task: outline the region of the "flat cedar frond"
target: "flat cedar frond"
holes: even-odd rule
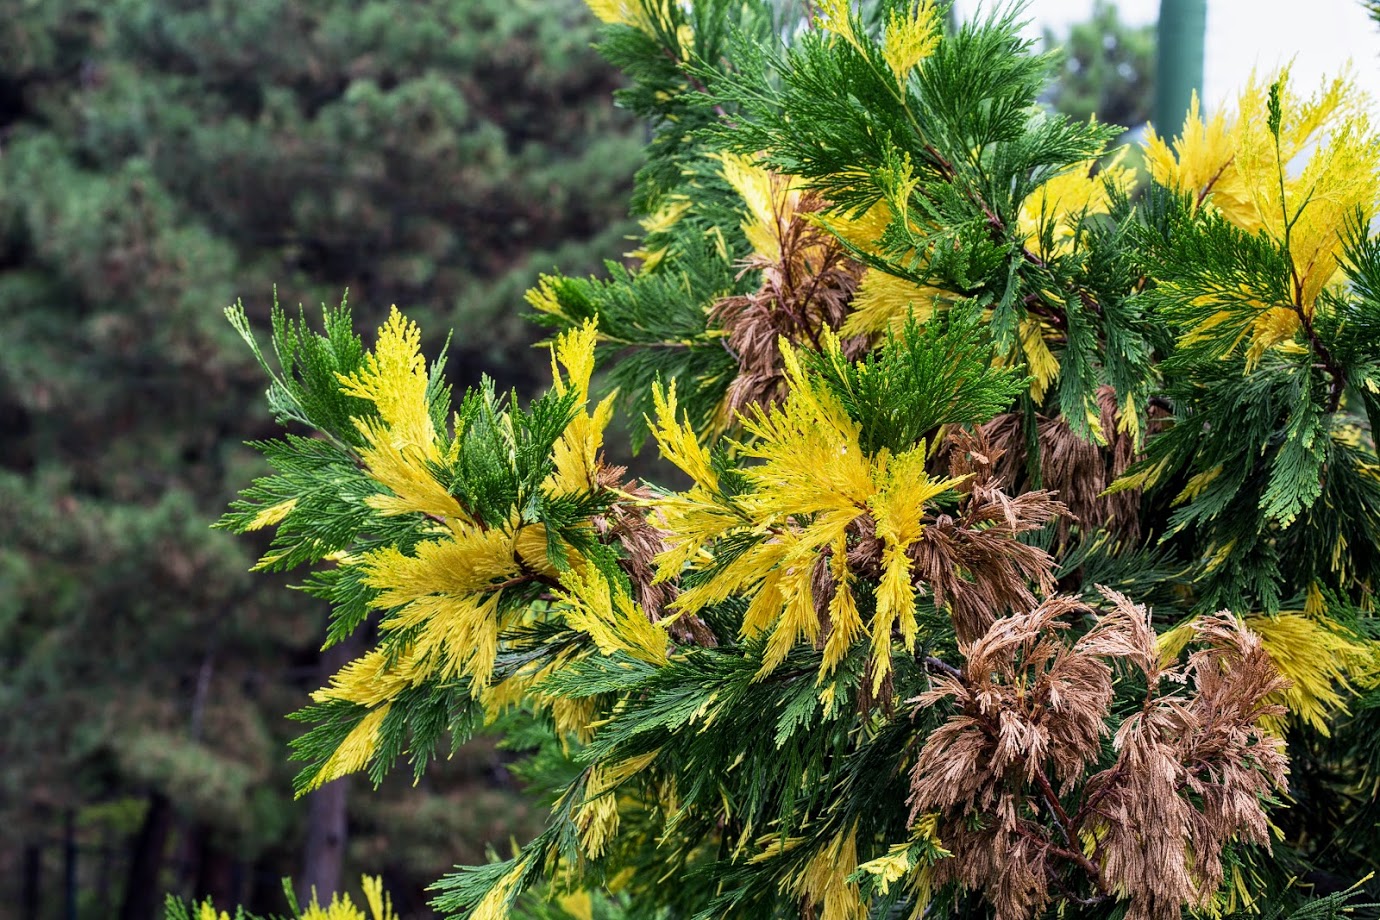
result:
[[[434,470],[442,461],[441,445],[430,415],[427,371],[420,350],[420,330],[394,308],[387,323],[379,329],[376,350],[365,356],[362,368],[351,376],[341,376],[341,392],[373,403],[379,416],[354,420],[366,443],[360,454],[368,474],[392,493],[370,498],[370,504],[387,514],[418,512],[446,518],[467,518],[460,505],[438,480]]]
[[[599,403],[592,412],[581,411],[572,419],[555,445],[552,456],[553,473],[543,487],[554,493],[584,494],[601,488],[600,475],[603,434],[612,415],[614,398],[612,393]],[[594,350],[597,339],[597,330],[594,323],[590,322],[577,331],[560,337],[552,351],[553,390],[557,393],[573,391],[577,404],[583,408],[590,398],[590,383],[594,368]],[[562,377],[558,365],[567,368],[568,379]]]

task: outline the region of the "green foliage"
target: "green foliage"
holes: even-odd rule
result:
[[[850,416],[862,427],[862,449],[872,454],[885,447],[897,454],[932,436],[941,425],[981,424],[993,418],[1027,388],[1029,382],[1012,369],[991,367],[991,351],[977,312],[955,310],[921,327],[909,316],[900,335],[890,336],[873,352],[857,363],[834,360],[819,353],[806,353],[806,363],[838,397]]]

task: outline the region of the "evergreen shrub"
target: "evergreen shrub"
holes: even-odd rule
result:
[[[545,830],[508,856],[440,879],[434,906],[449,917],[620,916],[643,918],[1125,917],[1328,916],[1357,908],[1380,847],[1374,791],[1380,776],[1380,633],[1374,611],[1380,568],[1380,472],[1373,430],[1380,411],[1380,136],[1345,78],[1309,96],[1284,73],[1250,83],[1230,110],[1190,113],[1176,139],[1152,132],[1143,147],[1151,184],[1140,191],[1109,142],[1119,129],[1052,113],[1035,104],[1050,71],[1009,10],[947,31],[933,3],[820,1],[809,24],[792,28],[766,0],[590,0],[607,27],[601,50],[628,75],[619,99],[654,129],[633,204],[644,231],[631,267],[611,262],[602,278],[546,276],[527,298],[552,333],[552,388],[529,402],[486,384],[453,400],[439,360],[422,356],[418,328],[396,312],[367,346],[343,309],[326,309],[322,329],[275,312],[269,401],[280,420],[310,430],[258,445],[277,472],[249,487],[221,524],[234,531],[277,528],[262,569],[312,568],[304,589],[334,604],[330,643],[376,621],[379,642],[313,696],[296,749],[301,793],[361,769],[378,781],[403,756],[419,774],[438,750],[515,709],[533,717],[511,740],[528,755],[521,772],[551,803]],[[602,459],[604,429],[617,411],[680,472],[674,486],[634,481]]]

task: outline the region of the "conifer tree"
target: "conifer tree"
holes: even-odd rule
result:
[[[233,531],[276,530],[262,569],[311,568],[306,590],[333,602],[332,642],[379,615],[378,646],[340,670],[301,714],[299,791],[360,770],[380,779],[401,757],[420,773],[443,744],[516,707],[536,715],[549,732],[513,739],[530,753],[525,772],[553,803],[545,829],[506,858],[457,871],[436,883],[436,909],[463,918],[590,916],[653,918],[1107,917],[1333,916],[1355,908],[1376,864],[1377,579],[1380,575],[1380,242],[1370,231],[1380,203],[1380,136],[1345,78],[1311,92],[1283,73],[1247,85],[1233,107],[1150,135],[1143,150],[1153,184],[1137,196],[1109,143],[1119,129],[1051,113],[1035,104],[1050,70],[1008,10],[945,33],[934,3],[822,1],[806,29],[778,21],[768,2],[590,0],[607,27],[602,49],[630,78],[620,100],[654,129],[634,203],[644,231],[634,268],[611,262],[602,277],[547,276],[527,297],[553,331],[551,389],[529,401],[487,383],[453,398],[440,356],[425,357],[418,327],[396,311],[367,344],[340,307],[317,324],[276,311],[267,355],[240,307],[229,314],[269,373],[274,414],[317,431],[259,443],[276,473],[251,485],[221,523]],[[634,481],[602,459],[608,422],[618,410],[682,474],[676,487]]]
[[[1117,7],[1106,0],[1095,0],[1090,18],[1070,26],[1067,36],[1057,36],[1047,28],[1044,32],[1044,45],[1051,50],[1062,45],[1063,60],[1050,100],[1056,110],[1077,118],[1096,116],[1099,120],[1121,126],[1136,127],[1149,120],[1155,95],[1156,27],[1151,24],[1135,26],[1120,19]]]

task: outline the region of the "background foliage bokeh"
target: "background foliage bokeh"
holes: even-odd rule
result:
[[[429,2],[103,0],[0,0],[0,526],[0,902],[46,918],[64,915],[63,845],[75,845],[82,917],[151,917],[169,888],[280,910],[279,875],[299,874],[307,801],[292,804],[286,744],[296,728],[283,720],[319,682],[317,655],[326,606],[247,572],[257,549],[207,529],[258,462],[241,442],[270,431],[259,372],[221,313],[237,297],[262,321],[275,295],[285,304],[335,302],[347,288],[361,325],[375,325],[392,302],[459,334],[451,345],[451,373],[470,384],[483,372],[530,392],[544,375],[520,297],[537,273],[558,264],[591,270],[624,248],[626,201],[642,140],[611,104],[617,77],[592,51],[593,19],[576,0],[436,0]],[[493,748],[479,744],[411,788],[407,782],[350,800],[350,861],[385,873],[401,909],[421,904],[420,887],[458,859],[482,859],[484,846],[523,836],[527,813]]]

